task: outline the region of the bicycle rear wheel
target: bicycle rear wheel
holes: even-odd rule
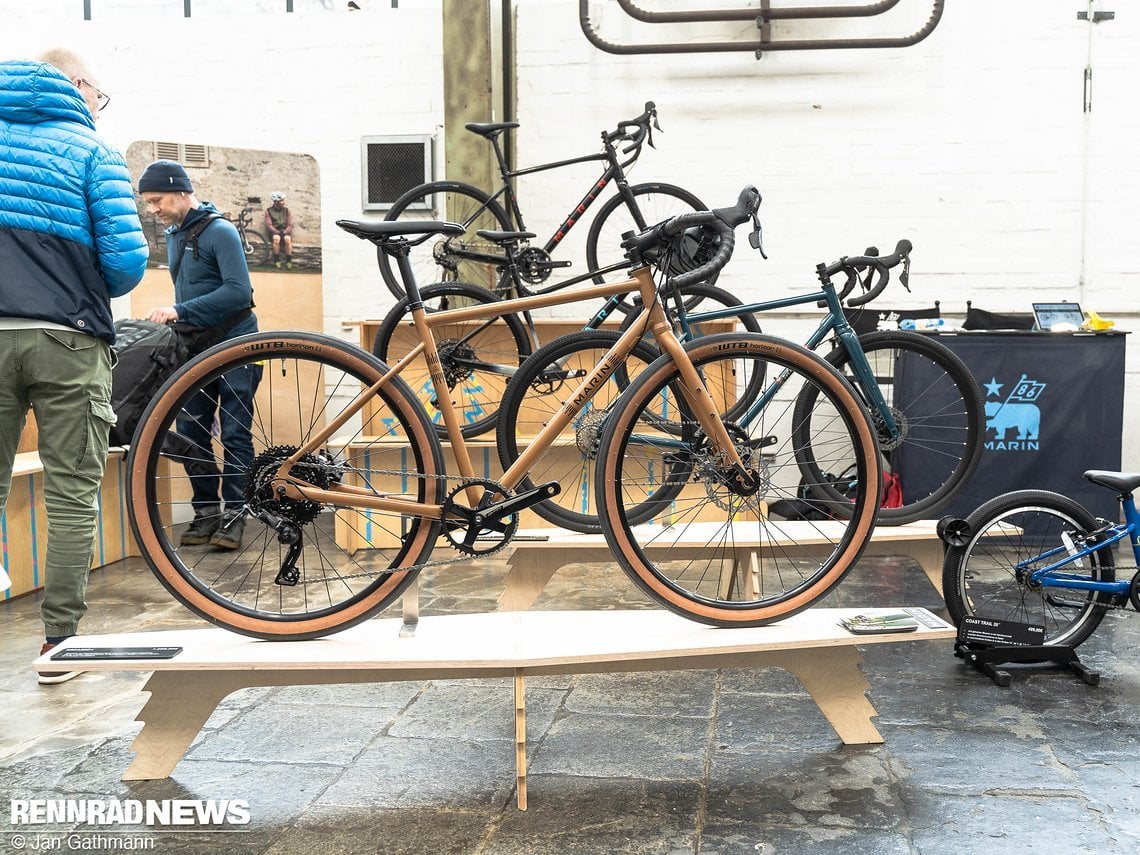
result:
[[[878,519],[881,524],[898,525],[932,517],[963,488],[978,466],[983,446],[983,397],[974,376],[958,356],[931,337],[904,331],[878,331],[858,337],[879,390],[899,429],[898,435],[892,438],[877,418],[875,406],[866,405],[876,425],[886,480],[896,478],[901,492],[901,505],[881,508]],[[831,513],[847,514],[842,473],[824,471],[810,454],[805,459],[805,480]],[[841,345],[825,357],[859,390],[865,402],[870,400],[856,379],[850,354]],[[806,416],[813,403],[806,396],[802,403],[803,445],[811,447],[810,420]]]
[[[943,595],[954,624],[960,624],[966,615],[1044,626],[1046,645],[1078,646],[1100,625],[1111,595],[1071,589],[1031,586],[1030,574],[1074,554],[1097,527],[1096,519],[1077,502],[1053,492],[1028,490],[1004,494],[982,505],[966,518],[968,541],[965,546],[949,548],[944,564]],[[1116,578],[1112,550],[1105,547],[1059,571],[1086,577],[1092,581],[1111,582]],[[1044,557],[1051,550],[1059,550],[1058,554]]]
[[[435,236],[412,247],[409,258],[417,283],[466,282],[491,291],[497,291],[502,269],[500,263],[463,257],[465,252],[503,258],[503,251],[499,246],[478,236],[477,230],[511,230],[513,226],[503,208],[484,191],[472,185],[453,181],[437,181],[424,184],[410,190],[395,201],[384,220],[410,219],[415,220],[433,219],[465,225],[466,233],[458,237]],[[377,258],[382,277],[390,292],[398,299],[406,296],[403,280],[395,261],[378,248]]]
[[[463,437],[472,438],[494,429],[509,380],[531,352],[531,337],[517,314],[506,314],[499,317],[441,325],[433,329],[443,371],[448,381],[447,393],[460,417]],[[421,342],[407,310],[408,301],[405,297],[390,310],[377,332],[373,345],[373,353],[388,365],[394,365]],[[428,313],[500,301],[490,292],[467,283],[452,282],[425,287],[420,293]],[[438,403],[438,395],[422,355],[406,367],[400,375],[414,391],[432,420],[440,437],[446,440],[446,429]]]
[[[876,442],[870,420],[850,385],[828,364],[802,347],[769,336],[727,333],[691,341],[684,347],[720,410],[745,389],[745,379],[758,373],[782,380],[750,420],[725,423],[758,489],[733,489],[736,478],[693,417],[683,395],[680,371],[668,356],[661,357],[636,379],[618,402],[600,441],[597,497],[603,529],[614,556],[635,583],[662,606],[698,622],[721,626],[757,626],[794,615],[823,596],[854,566],[873,530],[880,484]],[[853,466],[858,481],[851,519],[790,522],[769,514],[770,502],[795,499],[798,483],[798,430],[793,418],[795,396],[807,386],[821,406],[831,410],[831,442],[816,446],[817,455],[826,452],[829,466]],[[662,459],[687,462],[691,473],[680,491],[648,525],[635,525],[630,511],[651,500],[657,487],[654,472]],[[660,429],[654,417],[669,401],[683,432]]]
[[[594,477],[599,438],[614,404],[631,380],[660,355],[658,351],[643,341],[639,342],[606,382],[598,386],[581,411],[533,465],[521,489],[553,480],[561,484],[561,494],[532,507],[541,518],[561,527],[580,532],[597,532],[601,530],[595,505]],[[527,359],[508,385],[500,411],[497,433],[498,454],[505,472],[512,465],[554,415],[572,398],[576,390],[619,338],[618,332],[586,329],[563,336],[545,345]],[[687,477],[687,471],[674,471],[662,479],[661,493],[677,492]],[[648,518],[654,511],[654,503],[631,511],[635,519]],[[664,473],[673,468],[664,460],[659,463]]]
[[[339,631],[364,620],[397,598],[428,558],[439,534],[439,522],[408,514],[330,505],[278,495],[274,481],[281,463],[341,411],[352,398],[382,375],[385,367],[366,352],[324,336],[294,331],[249,335],[215,347],[188,364],[163,386],[142,418],[129,455],[127,497],[133,531],[149,566],[167,590],[194,613],[232,631],[261,638],[304,639]],[[331,440],[299,461],[293,474],[324,490],[342,485],[370,497],[399,495],[432,505],[441,502],[444,470],[441,446],[412,392],[396,377]],[[203,513],[203,496],[217,497],[220,485],[222,495],[240,495],[240,501],[226,500],[226,512],[239,512],[245,528],[238,550],[223,551],[182,541],[194,512]],[[261,374],[251,406],[220,403],[241,373]],[[194,433],[211,437],[204,445],[191,439]],[[214,429],[214,413],[221,413],[221,433]],[[246,431],[235,430],[230,420],[245,422]]]

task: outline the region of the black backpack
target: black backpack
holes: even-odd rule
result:
[[[116,340],[112,348],[118,358],[112,373],[111,405],[118,418],[117,424],[110,430],[110,446],[129,445],[142,414],[159,388],[189,357],[186,341],[170,325],[137,319],[127,319],[115,322]]]

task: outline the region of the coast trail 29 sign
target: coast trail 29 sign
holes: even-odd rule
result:
[[[1013,489],[1048,489],[1069,495],[1098,515],[1112,517],[1117,512],[1115,498],[1107,491],[1090,484],[1081,476],[1086,469],[1118,469],[1121,462],[1125,335],[1014,334],[978,333],[940,336],[939,340],[959,354],[978,380],[985,400],[983,451],[979,469],[960,494],[941,513],[963,517],[990,498]],[[931,488],[923,476],[922,446],[907,444],[900,449],[906,453],[894,462],[907,500]],[[932,381],[919,365],[896,377],[896,396],[904,396]]]

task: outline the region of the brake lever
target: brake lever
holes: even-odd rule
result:
[[[758,250],[765,261],[769,259],[763,249],[762,242],[762,227],[756,213],[752,214],[753,229],[749,234],[749,242],[752,248]]]
[[[910,259],[908,254],[903,259],[903,268],[899,276],[899,280],[908,293],[910,293],[909,282]]]

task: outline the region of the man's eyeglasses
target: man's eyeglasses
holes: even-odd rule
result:
[[[88,80],[80,78],[78,83],[84,84],[91,88],[96,95],[98,111],[101,111],[106,108],[110,101],[110,96],[103,92]]]

